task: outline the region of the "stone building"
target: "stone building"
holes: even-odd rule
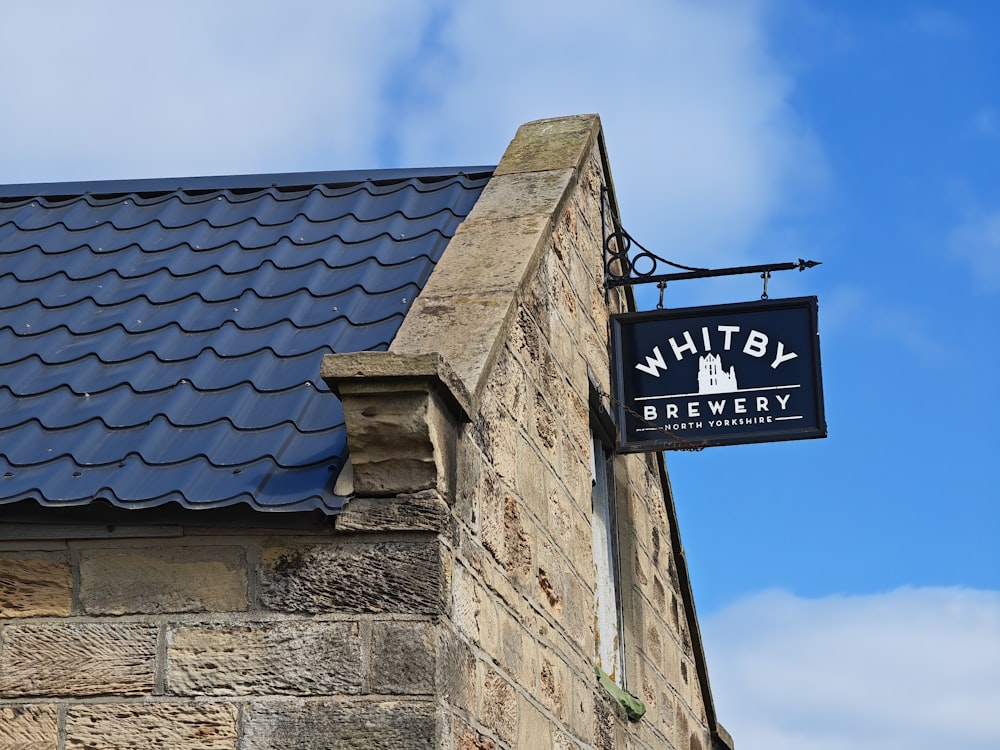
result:
[[[581,115],[522,125],[496,168],[311,174],[2,187],[0,198],[0,748],[314,749],[319,748],[663,748],[709,750],[733,747],[715,712],[663,457],[653,454],[614,455],[615,428],[609,416],[608,312],[629,309],[628,294],[604,290],[603,242],[619,219],[599,120]]]

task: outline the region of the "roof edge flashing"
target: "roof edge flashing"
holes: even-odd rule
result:
[[[83,195],[115,197],[136,194],[158,194],[174,192],[199,193],[227,190],[239,192],[256,190],[306,188],[322,185],[332,186],[356,184],[361,182],[388,183],[410,179],[433,181],[459,176],[482,177],[491,175],[495,168],[490,166],[357,170],[205,176],[29,183],[0,185],[0,200],[30,199],[36,197],[55,198],[68,198]]]

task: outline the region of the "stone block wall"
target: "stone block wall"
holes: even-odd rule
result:
[[[437,620],[448,586],[442,547],[435,534],[412,530],[395,534],[191,535],[167,540],[86,540],[13,544],[0,548],[0,749],[63,750],[90,748],[250,749],[277,748],[438,748],[441,733],[436,704],[439,641]],[[419,508],[433,504],[426,496],[415,501]]]
[[[590,456],[591,388],[610,393],[609,311],[626,309],[623,294],[604,295],[602,247],[613,206],[599,120],[589,116],[528,123],[517,134],[492,179],[415,302],[388,352],[328,356],[321,374],[342,397],[356,494],[331,529],[315,533],[185,528],[172,538],[73,539],[0,544],[0,748],[71,750],[89,748],[375,749],[496,750],[559,748],[563,750],[714,750],[732,745],[715,720],[670,493],[658,457],[631,455],[615,459],[626,685],[649,709],[639,722],[630,722],[593,675],[597,651]]]
[[[624,294],[604,295],[602,247],[611,206],[602,203],[608,183],[599,138],[592,134],[582,155],[571,150],[575,163],[532,264],[526,268],[498,352],[484,364],[479,384],[467,379],[466,386],[478,397],[472,421],[461,433],[453,528],[452,614],[445,621],[463,680],[449,704],[450,732],[456,748],[711,748],[712,737],[686,609],[690,597],[677,571],[683,564],[656,458],[637,455],[616,458],[627,688],[646,703],[647,715],[633,724],[595,681],[595,574],[591,532],[590,397],[592,379],[604,393],[610,392],[609,310],[625,310]],[[533,138],[547,135],[527,132],[513,142],[494,180],[504,180],[506,167],[518,171],[508,178],[529,195],[533,176],[544,190],[549,180],[532,171]],[[525,225],[523,198],[508,200],[511,223]],[[491,207],[491,231],[498,232],[503,217],[502,196]]]

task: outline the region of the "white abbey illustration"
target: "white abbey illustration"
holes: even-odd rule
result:
[[[720,355],[707,354],[699,357],[699,367],[698,378],[699,394],[734,392],[738,390],[737,380],[734,365],[727,371],[723,369]]]

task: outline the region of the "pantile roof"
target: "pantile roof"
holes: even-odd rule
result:
[[[147,508],[175,502],[186,508],[217,508],[243,502],[257,510],[338,512],[346,499],[334,494],[333,485],[348,456],[341,404],[318,377],[323,354],[386,349],[447,244],[489,179],[491,167],[466,169],[320,173],[0,187],[0,504],[31,500],[46,506],[81,506],[100,499],[125,508]]]

